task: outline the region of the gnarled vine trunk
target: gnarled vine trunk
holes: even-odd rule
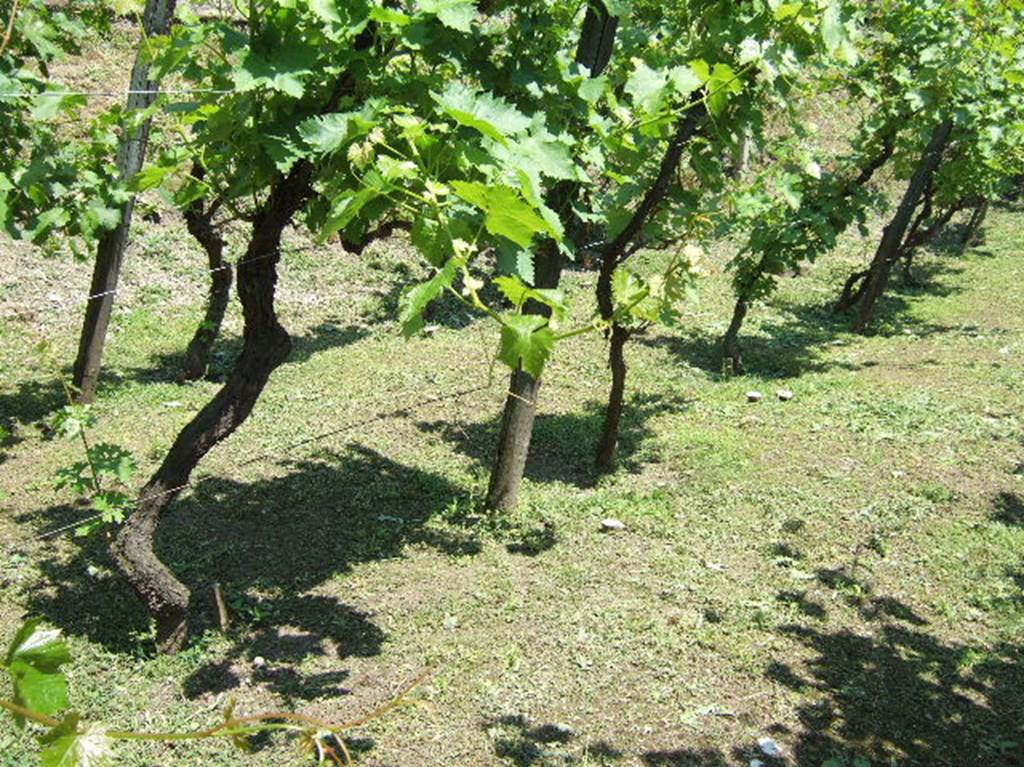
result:
[[[851,328],[854,333],[863,333],[872,319],[876,303],[885,290],[894,264],[901,254],[901,248],[915,210],[940,163],[942,155],[950,139],[953,125],[951,120],[945,120],[937,125],[912,177],[894,216],[883,232],[883,236],[872,262],[859,303],[858,314]]]
[[[989,209],[990,201],[986,198],[977,203],[973,210],[963,238],[961,248],[966,249],[977,243]]]
[[[851,308],[858,303],[862,295],[870,270],[861,270],[850,275],[844,284],[842,291],[833,308],[833,311],[838,314],[847,312]]]
[[[127,518],[111,549],[119,568],[156,621],[158,650],[170,653],[180,649],[187,635],[189,590],[159,558],[154,549],[154,537],[161,514],[188,483],[192,471],[209,450],[233,433],[247,418],[274,370],[287,359],[291,346],[290,337],[278,320],[275,309],[276,270],[283,231],[308,197],[311,166],[301,161],[272,191],[269,199],[256,219],[246,252],[238,266],[238,292],[244,316],[243,349],[225,385],[179,434],[156,473],[141,491],[137,510]]]
[[[657,175],[624,228],[603,250],[596,290],[598,308],[603,319],[611,323],[609,334],[609,366],[612,371],[612,382],[602,430],[595,458],[595,468],[600,473],[609,473],[614,467],[622,416],[627,368],[625,362],[625,345],[631,334],[629,330],[613,320],[615,311],[612,283],[614,272],[630,255],[639,249],[643,228],[654,215],[668,192],[670,184],[676,175],[685,151],[704,123],[707,113],[702,101],[697,100],[690,103],[684,115],[680,117],[660,163]]]
[[[216,202],[208,206],[202,198],[190,205],[184,213],[188,230],[206,252],[210,271],[210,286],[204,316],[186,350],[181,380],[197,380],[206,375],[212,348],[219,334],[229,301],[233,277],[232,268],[224,259],[225,241],[212,222],[217,208]],[[201,177],[201,172],[192,171],[194,176]]]

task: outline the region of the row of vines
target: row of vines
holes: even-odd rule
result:
[[[428,280],[404,286],[398,319],[406,336],[421,333],[429,305],[443,298],[458,301],[492,324],[510,381],[485,504],[496,514],[516,506],[546,365],[562,344],[589,332],[606,338],[611,379],[603,432],[594,450],[598,471],[612,471],[626,399],[628,342],[652,326],[677,327],[702,278],[702,254],[709,243],[728,236],[741,244],[730,265],[736,307],[720,347],[725,367],[742,372],[741,331],[748,312],[775,291],[780,277],[829,254],[845,231],[887,205],[877,181],[883,174],[905,185],[870,263],[836,288],[836,312],[849,314],[853,332],[866,332],[895,268],[910,272],[914,255],[958,215],[969,217],[968,240],[979,230],[988,206],[1024,176],[1024,0],[612,0],[521,2],[514,0],[257,0],[225,12],[149,0],[145,4],[0,0],[0,222],[6,234],[52,254],[68,250],[95,263],[67,407],[55,422],[58,429],[80,439],[97,389],[106,334],[130,235],[136,196],[159,191],[208,256],[211,277],[205,314],[183,358],[183,379],[202,378],[234,285],[244,319],[242,348],[223,386],[182,429],[155,472],[137,494],[127,492],[129,458],[110,446],[83,445],[86,459],[67,484],[89,496],[117,529],[112,551],[119,568],[154,618],[159,650],[174,653],[187,639],[190,591],[156,555],[152,542],[161,518],[207,453],[248,419],[274,372],[289,356],[292,340],[276,314],[275,295],[283,238],[295,227],[357,255],[373,240],[400,231],[432,271]],[[86,765],[96,732],[74,719],[53,720],[68,701],[33,684],[55,684],[67,651],[38,626],[28,625],[7,656],[19,696],[7,709],[52,729],[43,743],[62,742],[73,758],[43,763]],[[102,106],[51,76],[51,66],[128,16],[139,28],[138,50],[124,103]],[[852,117],[842,154],[828,150],[807,121],[807,105],[821,98],[839,99]],[[583,265],[598,272],[591,307],[570,307],[560,286],[563,270]],[[226,257],[228,231],[245,233],[244,251],[235,264]],[[670,254],[655,268],[635,254],[654,249]],[[101,477],[119,480],[122,491],[101,493]],[[255,724],[230,718],[221,736]]]

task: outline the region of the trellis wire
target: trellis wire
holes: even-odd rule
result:
[[[237,468],[243,468],[266,461],[279,459],[282,453],[288,453],[303,446],[322,443],[326,439],[369,425],[405,415],[427,406],[448,401],[460,402],[466,396],[492,388],[494,382],[496,358],[490,356],[487,366],[487,376],[485,381],[479,385],[447,394],[431,397],[334,428],[264,453],[237,464]],[[95,514],[66,525],[31,536],[27,540],[42,540],[51,538],[102,518],[103,514]],[[177,493],[195,486],[195,481],[191,480],[183,484],[147,497],[156,498]]]
[[[223,95],[244,92],[232,89],[195,88],[193,89],[128,89],[121,91],[96,91],[74,90],[52,91],[13,91],[0,94],[0,98],[18,99],[22,98],[55,97],[65,98],[72,97],[111,97],[115,98],[126,97],[133,95],[185,95],[200,94]]]
[[[492,364],[487,383],[448,394],[432,397],[336,428],[279,448],[272,453],[268,452],[237,464],[238,469],[274,459],[280,458],[281,454],[309,444],[318,444],[331,437],[348,432],[360,427],[402,416],[426,406],[450,400],[460,400],[465,396],[489,389],[492,385],[493,369]],[[66,525],[29,537],[28,540],[41,540],[50,538],[102,518],[103,514],[96,514]],[[195,486],[195,482],[191,480],[183,484],[152,495],[146,498],[159,498],[167,495],[174,494]]]

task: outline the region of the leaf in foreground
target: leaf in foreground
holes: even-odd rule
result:
[[[112,763],[112,749],[113,741],[107,736],[104,726],[93,724],[80,727],[79,715],[72,713],[65,717],[61,723],[52,729],[40,739],[45,747],[41,753],[40,767],[109,767]]]
[[[70,654],[58,630],[42,628],[41,619],[28,620],[16,634],[4,660],[13,684],[14,700],[17,704],[36,712],[47,715],[56,714],[68,706],[67,682],[59,667],[70,660]],[[21,717],[16,717],[17,724],[23,725],[25,720]]]

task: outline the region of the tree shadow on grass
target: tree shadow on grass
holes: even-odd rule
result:
[[[185,349],[170,353],[153,354],[145,365],[121,370],[105,370],[101,376],[101,397],[122,386],[127,382],[142,383],[161,383],[180,382]],[[306,361],[322,351],[354,344],[369,334],[369,329],[362,326],[348,326],[325,320],[302,335],[292,337],[292,350],[286,364],[298,364]],[[242,337],[236,336],[218,338],[211,354],[209,367],[205,380],[222,383],[231,372],[242,347]]]
[[[825,372],[835,369],[858,370],[871,363],[853,363],[837,359],[826,350],[838,343],[849,330],[852,315],[836,314],[832,309],[832,298],[825,304],[792,301],[777,297],[771,299],[771,306],[779,317],[757,321],[757,304],[740,334],[739,344],[746,371],[766,379],[795,378],[808,373]],[[915,318],[910,312],[911,298],[917,295],[948,296],[962,289],[939,282],[939,275],[962,270],[937,260],[932,260],[915,268],[922,285],[916,287],[900,286],[895,279],[879,302],[870,335],[888,337],[910,334],[920,337],[953,332],[971,332],[971,328],[955,327],[926,322]],[[721,335],[713,335],[702,329],[693,329],[682,335],[641,338],[641,343],[668,349],[673,355],[714,376],[723,376]]]
[[[606,740],[591,740],[563,724],[548,723],[538,724],[517,713],[483,721],[481,726],[491,737],[495,755],[513,767],[534,767],[618,765],[629,759],[628,764],[641,764],[645,767],[730,767],[749,764],[752,757],[760,754],[764,767],[782,767],[782,762],[765,757],[753,743],[745,747],[737,746],[731,749],[729,754],[713,748],[689,747],[654,749],[632,754]]]
[[[462,491],[439,476],[398,463],[368,448],[353,444],[340,453],[322,453],[317,459],[287,464],[287,474],[245,483],[215,476],[198,480],[189,496],[178,501],[163,520],[157,536],[157,552],[193,593],[193,636],[214,625],[213,583],[221,583],[231,613],[236,641],[224,659],[196,670],[184,683],[189,696],[233,688],[249,676],[289,699],[341,693],[346,673],[335,666],[308,676],[293,667],[308,658],[338,659],[378,654],[386,636],[369,615],[339,600],[328,583],[360,563],[398,557],[409,544],[425,544],[451,555],[470,555],[480,550],[476,539],[458,529],[429,527],[430,518]],[[104,542],[88,539],[67,557],[42,560],[40,580],[28,593],[28,609],[73,635],[85,635],[113,652],[138,652],[138,635],[147,631],[148,619],[124,581],[115,575],[90,577],[90,563],[113,569]],[[67,507],[48,510],[41,515],[51,523],[67,520]],[[258,668],[251,664],[257,655],[267,662]]]
[[[904,625],[888,618],[865,634],[843,629],[829,631],[798,625],[783,627],[782,632],[811,650],[815,656],[801,668],[779,663],[768,669],[768,677],[815,700],[800,705],[797,716],[804,727],[791,748],[798,764],[819,765],[832,756],[852,754],[883,765],[894,758],[898,764],[921,765],[1010,767],[1024,764],[1024,737],[1018,712],[1024,700],[1024,647],[1006,644],[980,650],[944,642],[920,628]]]
[[[1002,640],[988,646],[946,640],[936,635],[927,619],[897,598],[872,593],[871,587],[842,570],[819,570],[818,582],[842,596],[842,602],[856,610],[862,621],[856,628],[832,628],[806,623],[780,626],[777,632],[801,645],[811,654],[804,662],[773,662],[766,671],[766,677],[804,697],[796,712],[802,727],[788,745],[795,764],[819,765],[833,757],[846,767],[859,758],[871,763],[927,767],[960,767],[965,764],[992,767],[1021,767],[1024,763],[1024,725],[1019,714],[1024,708],[1024,644]],[[1019,589],[1024,588],[1024,574],[1010,571],[1007,576]]]
[[[16,424],[24,425],[37,422],[67,402],[63,388],[58,380],[23,380],[14,385],[11,390],[0,393],[0,425],[10,430]]]
[[[993,520],[1008,526],[1024,527],[1024,501],[1017,493],[1003,492],[997,496],[994,506]]]
[[[515,767],[542,767],[546,765],[573,765],[582,764],[582,754],[586,755],[586,765],[615,764],[625,755],[605,741],[581,744],[577,732],[564,725],[551,723],[535,725],[522,715],[507,715],[482,722],[480,727],[491,735],[495,755]]]
[[[603,424],[605,404],[592,402],[586,405],[582,413],[562,414],[538,414],[535,421],[525,476],[535,482],[562,482],[582,487],[592,486],[599,477],[594,468],[595,452]],[[643,442],[654,434],[648,420],[659,414],[684,412],[692,403],[682,398],[648,394],[636,394],[628,399],[623,412],[617,466],[628,472],[637,472],[644,463]],[[453,424],[449,421],[418,422],[417,426],[423,431],[437,435],[451,444],[460,452],[484,467],[491,466],[500,427],[500,415],[488,421],[469,424]]]
[[[876,766],[923,767],[1024,767],[1024,644],[1018,636],[985,643],[964,632],[962,640],[946,639],[922,611],[888,594],[878,593],[848,569],[818,569],[812,590],[818,594],[783,590],[778,601],[811,605],[812,611],[801,610],[809,620],[775,626],[776,639],[793,643],[765,667],[765,679],[789,691],[795,704],[796,726],[784,721],[765,726],[763,731],[781,747],[784,758],[771,758],[757,742],[709,747],[700,729],[684,735],[676,746],[670,742],[677,735],[660,732],[653,736],[671,743],[638,753],[635,746],[609,748],[615,759],[650,767],[729,767],[759,762],[768,767]],[[581,737],[560,727],[533,725],[520,715],[487,722],[497,753],[517,767],[604,762],[578,760],[579,748],[564,756],[558,752]],[[1010,608],[1024,616],[1024,561],[1005,575],[1021,596]],[[997,510],[1003,496],[993,499]]]

